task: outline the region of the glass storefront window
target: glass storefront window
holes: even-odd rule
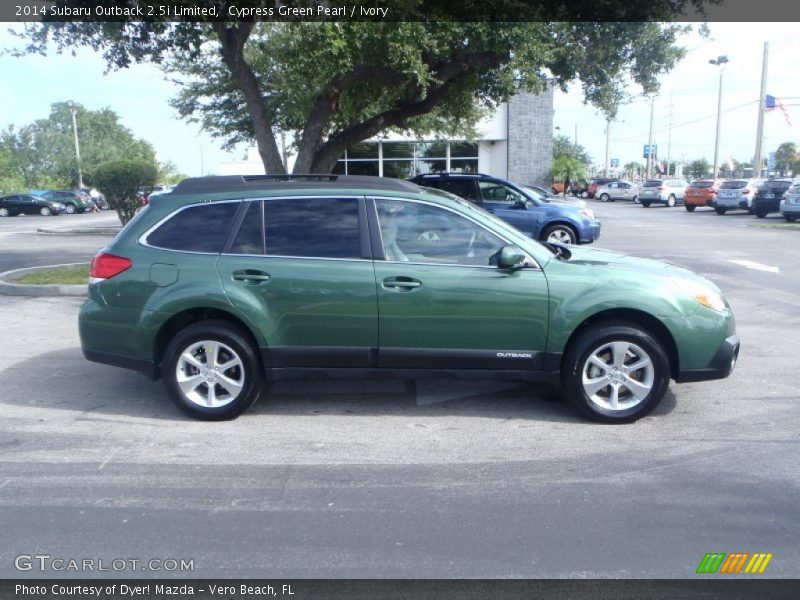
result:
[[[450,142],[450,152],[451,158],[478,158],[478,146],[477,142]]]
[[[478,158],[472,159],[451,159],[451,167],[450,172],[459,173],[478,173]]]
[[[417,160],[417,169],[415,174],[441,173],[446,171],[446,159],[441,159],[439,160]]]
[[[447,150],[447,142],[443,141],[436,141],[432,142],[425,142],[417,143],[416,147],[417,151],[417,158],[434,158],[445,159]]]
[[[350,175],[358,175],[379,176],[379,161],[360,161],[348,161],[347,168],[347,173]]]
[[[378,144],[377,142],[361,142],[347,149],[347,159],[377,159],[379,155]]]
[[[396,158],[403,159],[412,159],[414,156],[414,142],[383,142],[383,155],[384,159]]]
[[[389,160],[383,162],[383,173],[384,177],[408,179],[407,178],[414,176],[413,169],[413,161],[409,160]]]

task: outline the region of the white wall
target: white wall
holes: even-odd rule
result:
[[[507,142],[504,140],[494,142],[484,141],[480,141],[478,145],[478,166],[479,172],[502,178],[507,178]]]

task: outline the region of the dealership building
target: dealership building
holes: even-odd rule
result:
[[[521,183],[550,184],[548,175],[552,165],[553,92],[550,88],[541,95],[521,93],[514,96],[506,103],[500,104],[492,114],[477,124],[475,139],[419,139],[392,133],[357,144],[348,149],[335,168],[334,173],[402,178],[408,178],[420,174],[440,172],[480,172]],[[220,175],[244,174],[249,175],[264,174],[263,166],[256,151],[252,148],[246,161],[221,163],[219,167]]]

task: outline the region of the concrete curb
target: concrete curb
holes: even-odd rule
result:
[[[91,228],[67,228],[61,229],[41,228],[37,228],[36,233],[44,235],[84,235],[107,236],[114,236],[120,231],[121,227],[95,227]]]
[[[45,285],[36,285],[12,283],[10,280],[32,272],[57,268],[87,265],[87,262],[79,262],[18,269],[0,273],[0,295],[46,297],[68,296],[75,297],[86,297],[88,293],[88,285],[59,285],[55,284]]]

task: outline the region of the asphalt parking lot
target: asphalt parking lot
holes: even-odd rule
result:
[[[78,299],[0,297],[4,349],[0,363],[0,577],[88,576],[92,573],[16,571],[14,556],[39,553],[66,558],[193,559],[196,577],[350,578],[691,577],[706,552],[772,552],[769,577],[800,577],[800,520],[800,396],[794,375],[800,328],[800,229],[781,227],[782,219],[697,211],[588,201],[604,222],[600,247],[673,262],[711,278],[723,288],[736,313],[743,354],[732,377],[722,381],[675,385],[653,415],[628,426],[605,426],[587,422],[542,387],[449,382],[387,383],[283,383],[236,422],[206,423],[185,418],[166,398],[159,385],[133,373],[84,361],[77,338]],[[0,220],[0,269],[89,259],[105,239],[36,235],[34,225],[109,224],[112,214],[50,219],[29,217]],[[125,571],[101,575],[151,576],[155,573]]]

